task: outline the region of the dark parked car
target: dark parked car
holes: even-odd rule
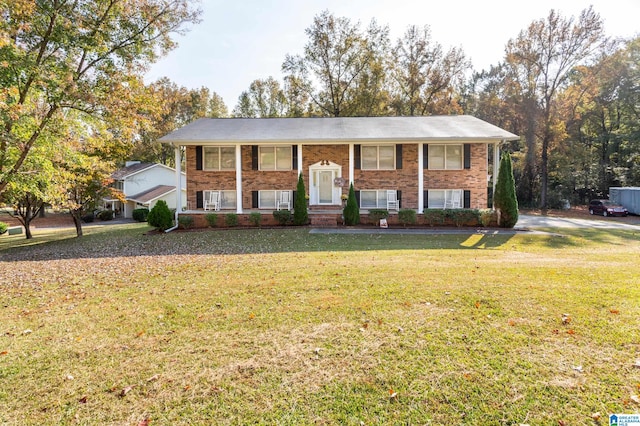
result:
[[[589,213],[592,215],[596,214],[605,216],[627,216],[628,212],[626,208],[622,206],[611,203],[609,200],[596,199],[598,200],[591,200],[589,207]]]

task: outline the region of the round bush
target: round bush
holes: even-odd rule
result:
[[[4,223],[5,222],[0,222],[0,235],[1,235],[7,232],[8,228],[8,224]]]

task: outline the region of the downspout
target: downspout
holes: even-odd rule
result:
[[[495,211],[495,192],[499,169],[500,155],[500,148],[501,142],[496,142],[494,145],[493,173],[493,180],[492,184],[493,186],[492,207]],[[502,143],[506,142],[503,139]]]
[[[176,176],[176,200],[175,221],[175,225],[165,231],[166,234],[178,228],[179,227],[178,218],[182,203],[181,173],[181,160],[180,145],[174,145],[175,164]]]
[[[424,170],[423,157],[424,145],[421,141],[418,145],[418,214],[424,214]]]

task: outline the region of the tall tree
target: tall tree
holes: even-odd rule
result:
[[[463,86],[466,72],[472,68],[461,49],[453,48],[445,53],[441,45],[432,40],[429,26],[422,27],[410,26],[402,38],[398,39],[391,53],[390,71],[392,76],[393,96],[393,105],[396,115],[420,115],[461,113],[461,108],[456,101]]]
[[[549,153],[550,145],[558,140],[558,118],[556,111],[559,92],[566,86],[571,70],[576,66],[591,58],[593,54],[604,43],[603,23],[599,15],[591,7],[582,11],[577,21],[572,18],[565,19],[552,9],[547,18],[535,21],[525,30],[521,31],[518,37],[509,41],[506,48],[506,64],[522,83],[523,101],[528,110],[526,135],[528,151],[533,151],[536,146],[534,140],[540,140],[540,207],[546,211],[547,204]],[[533,154],[528,153],[529,161],[533,162]]]
[[[238,105],[234,109],[233,113],[234,117],[263,118],[283,117],[286,113],[287,104],[285,95],[278,81],[271,76],[264,80],[255,80],[251,83],[248,91],[244,91],[240,96]]]
[[[37,0],[32,2],[16,1],[0,3],[0,63],[0,88],[3,101],[0,107],[0,194],[20,172],[34,146],[40,143],[43,132],[53,123],[64,118],[63,110],[73,109],[96,115],[102,115],[115,100],[123,99],[131,76],[141,75],[146,66],[173,47],[172,33],[181,32],[186,24],[198,22],[199,11],[187,0],[86,0],[82,1],[62,0]]]
[[[388,27],[380,27],[374,20],[364,32],[358,23],[354,24],[347,18],[335,17],[326,10],[314,18],[314,23],[305,31],[309,39],[305,47],[303,55],[287,55],[281,68],[287,77],[289,84],[295,84],[297,89],[306,93],[322,115],[331,116],[343,116],[366,115],[379,112],[380,108],[379,98],[385,94],[381,87],[385,81],[381,66],[388,47]]]

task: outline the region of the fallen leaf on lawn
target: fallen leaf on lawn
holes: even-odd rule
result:
[[[563,316],[562,317],[561,320],[564,325],[565,323],[565,325],[570,323],[572,319],[571,318],[569,314],[565,313],[561,315]]]
[[[222,392],[225,390],[216,386],[213,386],[212,389],[212,391],[217,392]]]
[[[192,387],[189,385],[185,385],[187,386],[184,386],[183,390],[186,391],[190,389]]]
[[[392,401],[393,400],[397,398],[397,392],[395,392],[391,387],[389,390],[389,397]]]
[[[150,418],[146,417],[148,418],[146,418],[142,420],[138,423],[138,426],[149,426],[151,422]]]
[[[553,331],[552,329],[552,333],[557,335],[558,333],[559,335],[559,331],[558,329],[554,329]]]
[[[512,319],[508,320],[509,327],[510,326],[515,326],[516,324],[515,320]]]
[[[23,331],[22,334],[24,335],[31,334],[33,331],[31,329],[27,329]]]
[[[463,377],[468,380],[471,380],[472,379],[472,375],[469,373],[463,373]]]
[[[571,335],[574,335],[575,334],[575,330],[574,329],[571,329],[567,330],[567,333]]]
[[[154,375],[148,379],[147,378],[147,382],[152,382],[158,380],[160,376],[158,375],[160,374],[156,374]]]
[[[66,376],[66,379],[69,380],[74,380],[74,376],[69,374],[69,375]]]
[[[381,319],[379,319],[377,320],[378,326],[381,326],[383,324],[383,320]]]
[[[573,370],[581,373],[583,372],[583,368],[582,365],[577,365],[579,366],[572,366],[572,368]]]
[[[3,355],[7,355],[8,353],[8,351],[2,351],[1,353],[0,351],[0,356]]]
[[[596,412],[592,414],[591,417],[594,421],[598,421],[601,417],[601,413],[600,412]]]
[[[568,423],[566,421],[562,420],[558,420],[558,425],[561,426],[566,426]]]
[[[84,404],[88,403],[87,402],[87,396],[82,396],[84,397],[80,398],[78,402]]]
[[[633,365],[634,368],[640,368],[640,359],[637,359]]]
[[[637,395],[633,394],[630,396],[630,400],[635,403],[638,404],[640,404],[640,397]]]
[[[140,337],[145,334],[146,331],[144,330],[140,331],[136,334],[136,337]]]
[[[364,322],[362,326],[365,330],[366,329],[368,328],[368,322]]]
[[[618,314],[621,312],[617,309],[610,309],[610,313],[614,314]]]
[[[120,397],[124,397],[125,396],[133,389],[134,385],[130,385],[132,386],[127,386],[121,390],[121,391],[119,394]]]
[[[481,304],[480,302],[476,301],[475,304],[475,306],[477,309],[480,308]]]
[[[251,319],[251,320],[255,318],[255,314],[253,312],[249,314],[249,319]]]

